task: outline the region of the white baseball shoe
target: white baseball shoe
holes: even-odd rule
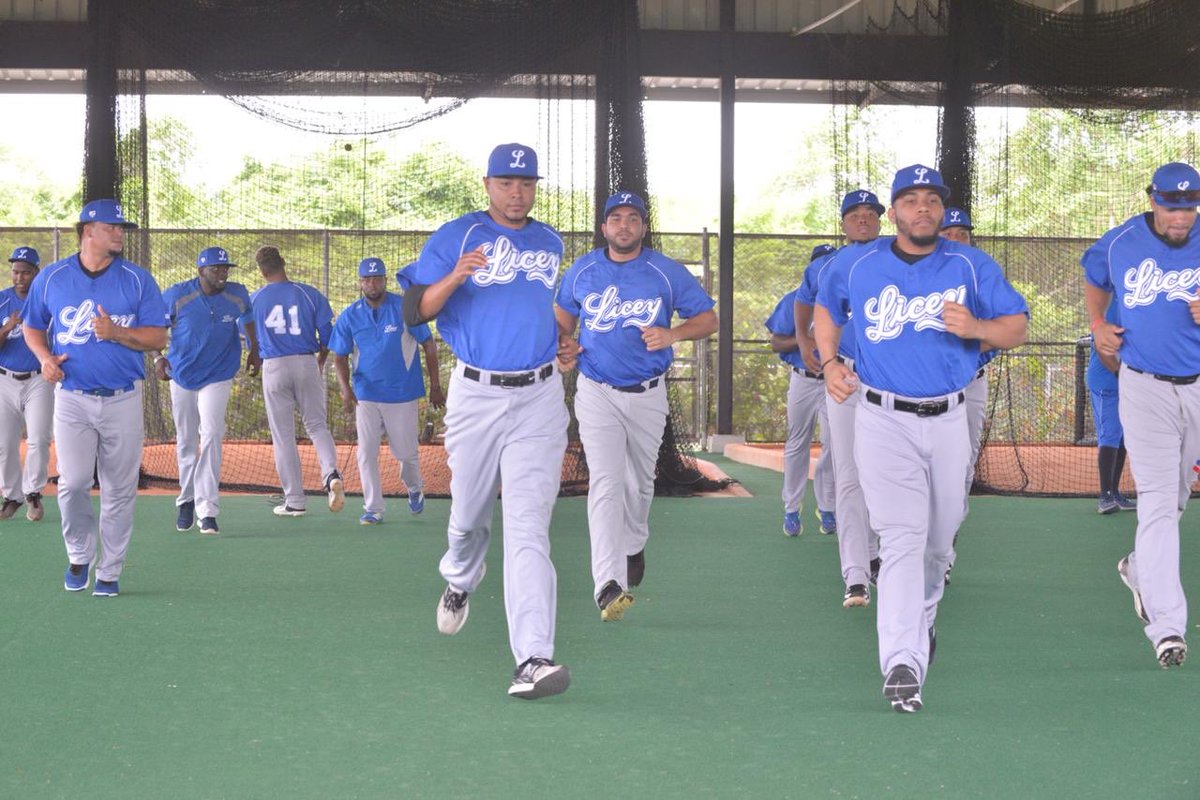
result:
[[[343,481],[338,472],[333,472],[326,481],[326,488],[328,495],[328,505],[331,512],[339,512],[343,509],[345,502],[344,486]]]
[[[568,668],[564,665],[557,664],[551,660],[539,657],[531,657],[516,668],[512,682],[508,690],[509,695],[525,699],[537,699],[563,693],[570,685],[570,674]]]

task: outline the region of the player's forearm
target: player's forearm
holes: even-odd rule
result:
[[[709,310],[692,317],[671,329],[676,341],[693,340],[701,339],[709,336],[716,332],[718,327],[718,319],[715,311]]]
[[[115,325],[113,335],[109,340],[134,350],[143,351],[162,350],[168,345],[168,335],[166,327],[148,326],[129,328]]]
[[[340,387],[343,393],[347,392],[351,389],[349,363],[348,357],[336,353],[334,361],[335,372]]]
[[[569,336],[574,336],[578,321],[578,317],[569,313],[564,309],[556,305],[554,311],[557,325],[560,335]]]
[[[1085,283],[1085,304],[1092,330],[1100,323],[1104,322],[1108,307],[1112,299],[1111,293],[1089,283]]]
[[[251,322],[244,325],[244,331],[247,349],[249,354],[257,355],[259,352],[259,347],[255,325]]]
[[[1026,342],[1028,327],[1028,319],[1025,313],[1002,316],[987,320],[979,320],[979,339],[982,345],[989,346],[993,349],[1010,349]]]
[[[31,328],[25,325],[22,330],[24,339],[27,346],[40,363],[51,357],[50,349],[48,344],[47,331]]]
[[[770,338],[770,344],[773,352],[778,353],[783,353],[794,352],[798,350],[798,346],[797,337],[793,336],[778,334],[772,334]]]
[[[435,389],[440,388],[440,365],[437,352],[437,348],[431,339],[422,344],[425,356],[426,368],[431,389]]]
[[[819,305],[814,306],[813,319],[814,338],[823,360],[827,361],[837,355],[841,333],[841,327],[836,324],[826,307]]]
[[[420,295],[418,307],[422,322],[434,319],[441,311],[451,296],[466,280],[466,276],[461,276],[455,272],[451,272],[435,283],[424,288]]]
[[[813,322],[814,309],[813,305],[798,302],[794,302],[794,316],[796,335],[799,340],[802,337],[809,338],[809,332]]]

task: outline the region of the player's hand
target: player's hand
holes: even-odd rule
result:
[[[6,338],[11,331],[21,324],[22,320],[18,313],[13,313],[0,328],[0,339]]]
[[[440,385],[436,386],[431,386],[429,394],[429,403],[436,409],[441,409],[445,407],[445,395]]]
[[[964,339],[980,339],[979,321],[966,306],[946,299],[942,316],[946,331]]]
[[[164,356],[155,361],[154,365],[156,376],[160,381],[170,381],[170,365],[168,361]]]
[[[578,355],[583,349],[574,337],[564,334],[559,334],[558,345],[556,356],[558,369],[562,372],[568,372],[576,367]]]
[[[65,374],[60,365],[68,358],[67,354],[61,354],[59,355],[51,355],[41,361],[41,373],[43,380],[53,384],[64,380]]]
[[[815,374],[821,373],[820,361],[816,351],[816,346],[815,341],[812,337],[805,334],[797,334],[796,338],[799,349],[805,368]]]
[[[463,254],[456,263],[451,273],[454,277],[457,284],[460,285],[466,282],[474,272],[487,266],[488,259],[483,251],[485,246],[481,245],[479,247]]]
[[[659,327],[647,327],[642,329],[642,333],[641,337],[647,348],[647,352],[652,352],[665,349],[670,347],[675,343],[676,339],[674,332],[671,328]]]
[[[858,376],[843,363],[835,359],[825,366],[823,372],[828,394],[834,398],[836,402],[842,403],[856,392],[858,388]]]
[[[93,320],[93,328],[96,339],[104,341],[115,341],[117,337],[119,327],[114,323],[109,315],[104,310],[102,306],[97,305],[97,313]]]
[[[347,388],[342,390],[341,395],[344,410],[349,414],[354,414],[357,404],[357,399],[352,389]]]
[[[261,355],[256,352],[248,353],[246,361],[246,371],[249,376],[254,377],[258,376],[262,363]]]
[[[1123,342],[1122,335],[1125,329],[1107,322],[1103,322],[1093,330],[1093,340],[1099,354],[1115,359]]]
[[[1188,305],[1194,323],[1200,325],[1200,288],[1197,291],[1197,296],[1190,301]]]

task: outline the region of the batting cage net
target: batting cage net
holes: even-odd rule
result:
[[[162,288],[195,276],[194,258],[203,247],[224,246],[243,267],[229,276],[253,290],[263,283],[251,257],[259,245],[277,245],[287,263],[289,278],[318,287],[338,312],[359,297],[356,266],[366,256],[381,257],[392,273],[416,260],[427,237],[438,226],[487,202],[480,183],[487,151],[468,159],[439,140],[453,137],[455,125],[483,125],[495,130],[495,141],[523,141],[536,149],[544,176],[533,215],[565,233],[565,267],[598,244],[596,201],[623,187],[648,197],[638,64],[637,2],[587,3],[537,0],[359,3],[248,0],[231,3],[121,0],[119,26],[121,41],[170,58],[184,70],[120,71],[111,109],[118,133],[118,196],[141,229],[127,240],[127,256],[151,270]],[[236,177],[217,188],[188,181],[180,171],[191,155],[192,129],[205,123],[157,114],[155,91],[219,94],[287,134],[291,144],[307,135],[310,143],[293,156],[244,161]],[[704,477],[692,454],[701,435],[691,412],[705,344],[684,345],[668,384],[673,409],[659,459],[656,491],[671,495],[718,489],[725,482]],[[260,381],[239,373],[231,394],[222,482],[227,489],[268,490],[278,487]],[[171,484],[177,480],[169,385],[148,379],[144,480]],[[332,367],[327,369],[329,422],[348,490],[357,490],[354,415],[342,406]],[[421,401],[422,470],[429,495],[448,494],[449,477],[440,443],[442,413]],[[561,486],[564,493],[587,492],[587,461],[573,419]],[[595,52],[594,74],[558,74],[556,61],[581,47]],[[232,48],[252,47],[272,69],[249,72],[226,69]],[[310,448],[301,447],[306,490],[322,492],[322,479]],[[394,461],[383,459],[385,492],[404,492]],[[438,349],[444,387],[455,358],[443,344]],[[396,70],[397,66],[433,62],[447,66],[437,73]],[[486,105],[486,110],[464,119],[464,107]],[[311,69],[313,62],[334,63],[337,68]]]
[[[250,256],[260,244],[278,245],[294,279],[320,287],[338,311],[357,296],[355,266],[363,256],[381,256],[392,272],[415,259],[429,231],[483,202],[479,178],[486,152],[467,159],[445,143],[456,125],[484,126],[499,140],[526,140],[538,150],[546,175],[533,213],[566,233],[567,262],[597,245],[597,200],[622,187],[650,196],[644,134],[637,1],[515,0],[369,3],[290,0],[121,0],[119,41],[182,68],[172,72],[122,72],[110,99],[118,137],[118,195],[141,230],[129,240],[130,257],[150,268],[163,287],[192,276],[199,249],[221,244],[245,266],[231,277],[254,289],[261,283]],[[811,151],[812,176],[780,183],[777,202],[796,207],[786,229],[734,237],[734,430],[755,442],[785,439],[786,369],[766,346],[762,321],[798,281],[814,244],[841,241],[837,208],[842,193],[862,185],[884,196],[898,162],[895,109],[923,105],[931,113],[902,132],[936,142],[937,165],[954,191],[952,203],[971,212],[977,244],[994,256],[1030,303],[1030,342],[988,364],[991,393],[975,491],[1061,495],[1097,492],[1095,438],[1084,373],[1088,352],[1080,255],[1103,231],[1147,209],[1144,189],[1156,166],[1173,159],[1196,163],[1197,102],[1200,98],[1200,20],[1190,0],[1148,0],[1122,12],[1062,13],[1058,3],[1005,0],[899,0],[872,25],[878,35],[927,36],[945,50],[945,78],[935,86],[868,80],[831,36],[831,74],[857,77],[831,83],[827,104],[809,107],[826,122],[822,146]],[[234,179],[214,188],[180,174],[192,155],[188,127],[203,127],[205,119],[180,121],[156,112],[156,104],[167,92],[220,95],[280,130],[308,132],[313,145],[300,154],[245,160]],[[688,453],[715,416],[714,346],[682,346],[670,381],[673,413],[659,463],[660,491],[690,491],[706,484]],[[235,443],[222,475],[228,486],[269,490],[277,486],[259,382],[238,376],[231,401],[228,439]],[[176,474],[167,386],[147,381],[146,478],[170,483]],[[715,296],[715,236],[698,230],[652,242],[696,270]],[[354,430],[330,379],[330,419],[346,474],[353,476]],[[586,463],[573,427],[563,491],[586,491]],[[268,67],[255,72],[227,70],[230,54],[251,47]],[[560,67],[565,53],[589,53],[595,71],[569,75]],[[52,243],[53,231],[27,231],[28,243],[69,254],[74,242]],[[426,439],[435,444],[441,415],[423,406]],[[405,69],[427,62],[449,65],[435,74]],[[309,489],[321,490],[313,463],[305,473]],[[443,376],[453,357],[441,348]]]

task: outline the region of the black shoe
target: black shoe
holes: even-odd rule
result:
[[[870,594],[867,586],[860,584],[855,584],[848,587],[844,593],[843,602],[843,608],[860,607],[865,607],[869,605],[870,601]]]
[[[634,603],[634,598],[615,581],[609,581],[601,590],[597,603],[601,613],[601,621],[616,621],[621,620],[626,610]]]
[[[194,526],[195,512],[195,505],[194,501],[188,501],[177,506],[177,519],[176,526],[178,531],[182,532],[190,530]]]
[[[887,675],[883,689],[884,696],[891,704],[893,709],[902,713],[912,713],[920,710],[923,705],[920,693],[920,686],[913,669],[907,665],[901,664],[893,668]]]
[[[930,626],[928,630],[929,644],[929,650],[928,665],[932,666],[934,660],[936,649],[936,631],[934,626]]]
[[[881,564],[881,559],[877,557],[869,561],[869,580],[871,585],[877,585]]]
[[[22,504],[22,502],[17,500],[6,499],[0,509],[0,520],[5,520],[13,517]]]
[[[644,576],[645,566],[644,549],[636,554],[627,557],[627,579],[629,587],[634,587],[639,586]]]

